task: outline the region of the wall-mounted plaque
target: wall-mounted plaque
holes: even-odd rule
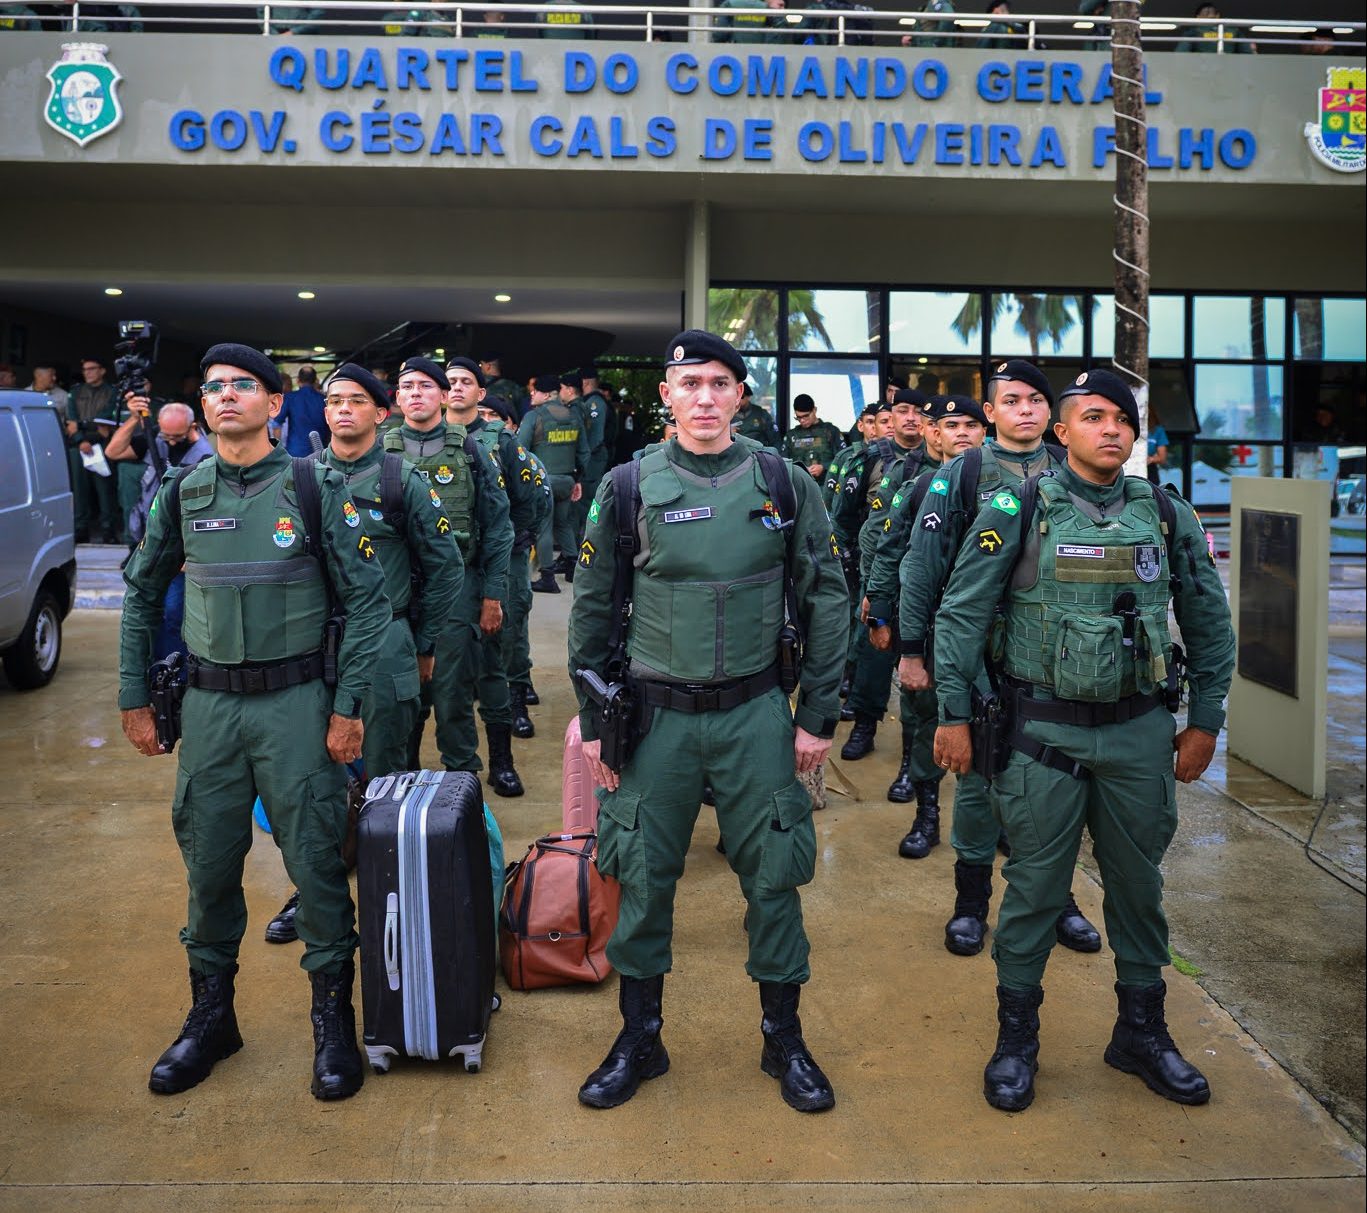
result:
[[[1237,622],[1237,668],[1240,676],[1292,697],[1297,697],[1298,605],[1298,576],[1300,515],[1255,509],[1243,509],[1240,513],[1241,552],[1239,578],[1239,616]]]

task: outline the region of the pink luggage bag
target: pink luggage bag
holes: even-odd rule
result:
[[[579,717],[575,714],[566,729],[563,757],[562,800],[563,829],[567,833],[597,832],[598,802],[595,794],[597,786],[584,759]]]

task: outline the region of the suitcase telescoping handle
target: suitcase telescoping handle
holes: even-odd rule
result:
[[[400,987],[399,952],[399,898],[397,893],[391,892],[387,894],[383,942],[385,967],[388,984],[391,991],[397,991]]]

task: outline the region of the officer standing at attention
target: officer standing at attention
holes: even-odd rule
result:
[[[584,420],[585,432],[589,450],[589,458],[582,497],[577,504],[577,538],[582,540],[588,512],[599,482],[611,463],[607,427],[611,411],[606,399],[598,389],[597,369],[591,365],[576,373],[580,394],[578,405]]]
[[[535,729],[527,713],[525,697],[530,677],[530,659],[527,636],[528,618],[532,601],[529,555],[535,536],[550,507],[548,486],[540,463],[499,422],[490,426],[481,414],[480,407],[487,397],[481,370],[470,358],[456,357],[447,361],[446,372],[450,387],[445,414],[448,424],[463,426],[497,467],[508,501],[514,539],[509,561],[508,588],[503,626],[496,635],[486,635],[479,682],[480,710],[490,728],[489,704],[508,700],[511,729],[517,737],[530,738]],[[513,681],[514,666],[520,666],[520,681]]]
[[[409,740],[421,708],[421,686],[432,678],[437,641],[459,597],[465,569],[448,520],[441,511],[441,500],[412,466],[398,455],[385,453],[378,435],[390,405],[385,384],[357,364],[343,363],[324,383],[324,407],[331,440],[319,459],[340,473],[349,499],[342,506],[345,524],[358,531],[363,524],[382,571],[392,616],[362,709],[364,732],[362,760],[367,780],[406,769]],[[297,888],[265,929],[266,942],[285,943],[296,940]],[[420,590],[414,595],[414,569],[421,569]],[[272,818],[277,807],[263,800]]]
[[[184,639],[190,653],[181,717],[182,734],[172,820],[189,876],[188,922],[180,934],[189,956],[193,1006],[176,1041],[160,1056],[150,1075],[150,1090],[169,1095],[192,1088],[242,1045],[234,1010],[234,974],[247,917],[242,885],[243,863],[252,841],[252,805],[257,794],[272,808],[275,840],[301,896],[296,926],[306,945],[301,963],[312,983],[315,1051],[312,1093],[322,1100],[354,1095],[364,1081],[351,998],[357,937],[342,847],[347,817],[344,767],[363,750],[362,707],[392,614],[373,544],[363,528],[349,525],[342,477],[320,465],[310,465],[321,501],[321,533],[310,533],[288,452],[270,444],[266,425],[282,406],[281,374],[267,356],[244,345],[219,344],[201,359],[202,408],[219,441],[215,457],[171,473],[151,506],[145,534],[125,572],[126,592],[121,626],[119,699],[125,736],[144,755],[162,754],[150,701],[148,665],[167,587],[184,566],[186,577]],[[347,621],[336,656],[336,686],[324,680],[330,599],[334,593]]]
[[[580,717],[588,766],[605,788],[599,822],[599,869],[622,883],[622,908],[607,953],[619,973],[623,1027],[604,1062],[579,1089],[581,1103],[608,1109],[631,1099],[641,1081],[664,1074],[670,1062],[660,1037],[663,976],[670,970],[674,896],[706,783],[713,786],[726,855],[748,902],[749,976],[759,984],[764,1042],[761,1069],[779,1080],[784,1101],[802,1112],[832,1107],[834,1092],[803,1043],[798,1015],[799,992],[810,973],[798,888],[813,879],[816,855],[810,798],[795,777],[824,761],[835,728],[847,623],[846,594],[817,485],[785,460],[770,472],[792,483],[796,518],[783,519],[753,444],[732,440],[729,424],[739,402],[745,366],[735,348],[711,333],[689,329],[668,345],[661,394],[678,436],[645,452],[638,464],[642,549],[635,555],[630,619],[626,632],[627,678],[645,713],[645,734],[619,772],[602,764],[596,716],[581,691]],[[614,550],[618,529],[613,479],[603,481],[591,511],[569,631],[570,665],[606,675],[612,654]],[[779,655],[786,569],[791,569],[797,623],[807,641],[795,722],[780,684]]]
[[[835,495],[842,487],[847,462],[865,450],[873,434],[878,405],[872,404],[866,406],[856,419],[855,426],[856,439],[835,452],[827,466],[822,485],[823,502],[829,513],[833,507]]]
[[[435,711],[437,743],[445,770],[481,771],[473,698],[481,654],[481,637],[495,635],[503,625],[513,533],[507,501],[494,463],[460,425],[447,425],[442,414],[450,384],[443,369],[428,358],[414,356],[402,365],[398,379],[398,402],[405,423],[384,435],[384,450],[401,454],[416,466],[438,496],[465,564],[465,576],[456,607],[448,616],[437,645],[432,679],[423,685],[420,714],[409,740],[408,768],[419,767],[421,739],[429,709]],[[501,796],[521,796],[523,788],[511,761],[511,713],[506,696],[502,703],[481,701],[488,737],[491,787]]]
[[[587,472],[590,454],[582,418],[578,410],[560,399],[561,378],[554,375],[540,375],[533,380],[531,395],[533,407],[522,420],[517,436],[520,444],[537,456],[550,473],[554,506],[553,523],[545,525],[535,544],[542,579],[552,578],[556,572],[571,575],[578,546],[574,506],[583,494],[583,480]],[[559,557],[552,561],[552,540]]]
[[[1104,1060],[1180,1104],[1204,1104],[1211,1094],[1206,1079],[1179,1053],[1165,1024],[1163,968],[1170,960],[1160,864],[1177,825],[1174,777],[1188,783],[1201,775],[1213,757],[1236,652],[1229,608],[1200,524],[1186,502],[1159,500],[1165,490],[1121,472],[1139,433],[1139,410],[1125,381],[1109,370],[1083,372],[1060,396],[1060,420],[1053,429],[1068,450],[1064,468],[1025,485],[1020,496],[1003,488],[978,514],[962,547],[936,620],[935,668],[942,723],[936,738],[937,761],[960,775],[972,766],[969,695],[998,603],[1002,606],[1001,663],[1016,713],[1009,760],[993,781],[992,796],[1012,847],[994,949],[998,978],[998,1041],[983,1078],[988,1104],[1006,1111],[1024,1110],[1033,1100],[1043,975],[1086,825],[1106,890],[1103,905],[1108,939],[1115,952],[1119,1016]],[[1190,699],[1187,728],[1176,734],[1170,693],[1180,687],[1167,620],[1170,597],[1186,649]],[[1039,496],[1029,509],[1032,482]]]
[[[753,390],[748,382],[741,382],[742,403],[731,423],[731,435],[748,437],[778,453],[780,449],[780,440],[776,424],[771,414],[755,401]]]
[[[925,659],[932,642],[935,612],[967,530],[979,509],[1005,487],[1016,494],[1027,477],[1063,467],[1062,454],[1043,442],[1053,406],[1053,390],[1045,374],[1025,359],[1000,362],[987,384],[988,401],[976,416],[995,426],[996,437],[983,443],[985,432],[979,425],[968,443],[982,453],[953,461],[924,488],[894,589],[900,584],[900,684],[914,693],[929,694],[932,683]],[[951,846],[955,849],[956,905],[945,931],[946,949],[958,955],[977,955],[985,942],[993,865],[1000,832],[983,776],[971,771],[957,778]],[[1057,941],[1078,952],[1098,952],[1101,946],[1100,934],[1082,914],[1070,890],[1056,923]],[[936,427],[941,435],[963,425],[946,417]],[[981,692],[991,689],[984,671],[975,680]],[[903,845],[914,844],[920,815]]]
[[[783,438],[783,454],[794,462],[805,467],[819,485],[823,482],[826,471],[835,455],[845,444],[843,436],[834,424],[818,420],[815,403],[810,395],[802,392],[793,399],[793,411],[798,424]]]

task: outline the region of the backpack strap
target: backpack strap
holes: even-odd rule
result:
[[[318,563],[328,595],[330,613],[337,613],[339,600],[332,581],[322,540],[323,532],[321,494],[317,479],[317,470],[321,460],[316,456],[296,456],[291,459],[293,481],[296,499],[304,526],[304,552]]]
[[[614,543],[614,567],[608,680],[619,681],[626,675],[626,633],[631,603],[634,574],[634,558],[639,550],[637,519],[641,505],[640,486],[640,460],[632,459],[613,468],[611,472],[616,528]]]
[[[1180,591],[1182,583],[1175,557],[1175,549],[1177,518],[1176,506],[1167,486],[1162,486],[1149,482],[1163,529],[1169,567],[1169,582],[1170,592],[1175,596]],[[1197,587],[1200,593],[1200,585],[1198,580]]]
[[[386,452],[383,457],[380,476],[380,495],[381,509],[387,524],[400,534],[404,534],[405,522],[405,513],[403,497],[403,457],[396,453]]]
[[[793,572],[793,552],[797,505],[797,500],[786,461],[766,447],[755,453],[767,487],[770,499],[778,512],[780,528],[785,532],[785,556],[784,579],[785,612],[789,623],[801,633]]]
[[[963,453],[960,471],[960,509],[971,520],[977,515],[977,492],[981,477],[983,458],[981,447],[972,447]]]

